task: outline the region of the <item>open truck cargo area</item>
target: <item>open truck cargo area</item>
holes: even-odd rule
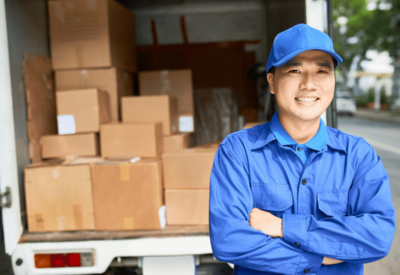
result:
[[[269,119],[276,110],[276,104],[266,85],[265,71],[258,73],[266,62],[274,37],[280,32],[298,23],[305,23],[322,31],[330,33],[329,9],[331,0],[295,0],[209,1],[187,0],[183,1],[75,0],[0,0],[0,201],[5,250],[10,257],[14,275],[38,274],[110,274],[123,270],[124,274],[232,274],[232,267],[213,258],[208,228],[208,189],[213,157],[220,141],[233,132]],[[322,116],[329,126],[334,121],[332,109]]]

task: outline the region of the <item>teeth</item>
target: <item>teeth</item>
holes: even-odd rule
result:
[[[300,98],[296,98],[296,100],[306,102],[313,102],[317,100],[317,98],[302,97],[298,97]]]

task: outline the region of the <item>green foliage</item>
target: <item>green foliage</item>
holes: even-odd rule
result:
[[[389,106],[393,104],[394,102],[393,98],[392,97],[387,95],[386,92],[385,87],[382,87],[381,91],[380,92],[380,103],[383,104],[387,104]]]
[[[366,95],[361,95],[357,97],[356,98],[356,106],[359,107],[365,107],[368,102],[367,99]]]
[[[374,10],[367,10],[367,3],[370,0],[332,0],[334,27],[334,44],[335,50],[344,60],[343,64],[338,68],[349,70],[353,58],[357,55],[361,57],[360,61],[366,59],[366,52],[371,49],[375,49],[379,51],[387,50],[391,57],[397,58],[400,53],[397,49],[400,49],[400,0],[381,0],[377,2],[377,8]],[[381,10],[378,6],[382,3],[392,4],[390,10]],[[345,27],[337,22],[338,17],[346,17],[348,21]],[[352,37],[357,37],[358,42],[353,44],[349,43],[348,39]],[[345,32],[342,31],[346,28]]]
[[[366,97],[367,103],[375,102],[375,93],[373,89],[372,88],[368,90],[366,94]]]

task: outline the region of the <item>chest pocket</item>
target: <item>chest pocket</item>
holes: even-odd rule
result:
[[[318,192],[317,194],[318,206],[319,210],[323,212],[326,216],[345,216],[347,212],[348,194],[348,190],[343,190],[345,191],[338,191]]]
[[[288,184],[278,184],[263,183],[259,184],[252,184],[252,191],[253,195],[254,207],[264,210],[273,211],[283,211],[287,209],[293,205],[293,200],[291,191]]]

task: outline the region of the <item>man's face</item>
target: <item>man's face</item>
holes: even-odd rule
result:
[[[305,121],[317,120],[329,105],[333,97],[335,84],[333,59],[330,54],[320,51],[314,50],[310,50],[297,55],[285,64],[275,69],[275,74],[268,73],[267,78],[270,85],[271,94],[275,94],[279,107],[280,116],[282,115],[290,119]]]

